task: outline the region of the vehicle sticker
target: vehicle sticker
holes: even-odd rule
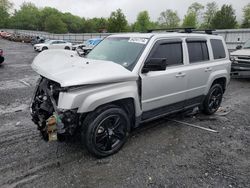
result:
[[[136,43],[145,44],[147,43],[148,39],[144,38],[130,38],[128,42]]]

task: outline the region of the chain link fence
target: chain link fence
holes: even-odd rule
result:
[[[60,34],[54,34],[46,32],[38,31],[24,30],[6,29],[2,29],[10,33],[14,33],[22,35],[35,36],[39,36],[43,37],[47,39],[54,39],[65,40],[74,43],[80,43],[87,40],[91,38],[104,38],[115,33],[80,33],[74,34],[76,33]],[[231,50],[235,49],[237,45],[241,45],[245,43],[246,41],[250,39],[250,29],[230,29],[226,30],[217,30],[213,33],[223,36],[226,42],[228,49]]]
[[[26,30],[8,29],[1,29],[4,31],[15,34],[31,36],[38,36],[43,37],[47,39],[59,40],[63,40],[74,43],[82,43],[82,42],[92,38],[104,38],[112,34],[113,33],[75,33],[59,34],[55,34],[46,32],[38,31]]]

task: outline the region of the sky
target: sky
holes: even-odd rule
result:
[[[37,7],[43,7],[48,6],[53,7],[63,12],[69,12],[75,15],[82,17],[88,18],[99,17],[103,17],[108,18],[111,12],[117,10],[115,9],[121,8],[127,19],[130,24],[135,21],[138,13],[146,9],[149,13],[151,20],[156,21],[162,11],[169,9],[177,10],[179,17],[183,18],[186,12],[188,7],[194,2],[198,2],[204,5],[209,2],[212,2],[213,0],[166,0],[9,0],[14,3],[14,8],[19,9],[20,5],[24,2],[30,2],[34,3]],[[221,6],[224,4],[232,4],[236,12],[237,20],[240,21],[242,20],[242,9],[246,4],[250,3],[250,0],[217,0],[217,5]]]

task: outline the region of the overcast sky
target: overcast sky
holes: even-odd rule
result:
[[[194,2],[198,2],[204,5],[208,2],[214,1],[212,0],[201,0],[197,1],[193,0],[10,0],[15,4],[14,8],[19,9],[19,6],[24,2],[30,2],[34,3],[37,7],[43,7],[48,6],[53,7],[63,12],[69,12],[78,16],[87,18],[100,17],[109,17],[111,12],[119,8],[121,8],[127,19],[130,23],[134,22],[139,11],[147,10],[152,20],[156,21],[159,16],[160,12],[164,10],[169,9],[177,10],[180,17],[183,18],[187,10],[188,6]],[[250,0],[217,0],[218,5],[220,6],[224,4],[232,4],[234,9],[236,10],[237,20],[241,22],[242,13],[242,9],[246,4],[250,3]]]

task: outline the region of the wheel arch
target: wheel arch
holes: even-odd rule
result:
[[[82,120],[88,115],[86,114],[90,113],[103,106],[107,106],[112,104],[121,108],[125,111],[129,118],[131,127],[128,128],[130,129],[136,126],[136,112],[135,101],[134,99],[130,97],[131,98],[125,98],[109,102],[96,107],[95,109],[89,112],[83,113],[80,116],[80,123],[84,121]]]
[[[99,107],[103,105],[108,105],[106,104],[112,103],[122,107],[126,110],[128,114],[132,112],[133,113],[135,117],[137,117],[141,115],[141,106],[139,97],[136,84],[137,83],[130,85],[124,85],[123,87],[115,88],[104,90],[98,92],[92,93],[89,95],[85,96],[78,108],[78,113],[84,113],[93,111]]]
[[[216,84],[220,84],[222,87],[224,93],[226,89],[226,85],[227,81],[226,77],[221,77],[216,79],[215,79],[212,84],[211,86],[215,85]]]
[[[223,91],[224,93],[226,89],[229,82],[230,77],[229,76],[228,72],[225,70],[220,70],[222,71],[217,71],[211,74],[207,85],[208,87],[206,88],[205,95],[209,92],[209,90],[214,84],[218,83],[222,85]]]

